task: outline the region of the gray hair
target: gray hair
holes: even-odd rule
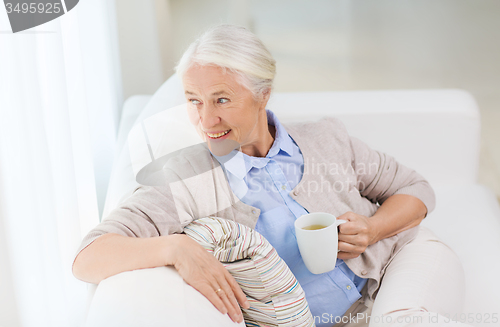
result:
[[[252,92],[255,96],[266,90],[271,91],[273,82],[276,72],[276,68],[275,61],[260,39],[259,39],[251,32],[243,27],[233,25],[223,24],[210,28],[188,47],[175,68],[176,72],[181,79],[187,70],[194,64],[198,64],[204,66],[212,65],[222,67],[225,71],[226,69],[238,75],[240,79],[241,84]]]

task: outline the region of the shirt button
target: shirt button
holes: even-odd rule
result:
[[[368,271],[365,270],[361,271],[362,276],[363,275],[366,275],[368,273],[366,272]]]
[[[284,185],[282,185],[281,189],[284,190],[286,190],[286,186]]]
[[[293,195],[297,196],[298,195],[298,191],[293,191]]]
[[[351,290],[351,286],[349,285],[348,284],[346,288],[348,289],[346,290]]]

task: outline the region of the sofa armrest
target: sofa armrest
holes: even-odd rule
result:
[[[151,327],[177,326],[181,327],[200,326],[226,327],[245,326],[244,322],[234,324],[227,314],[223,315],[198,291],[186,283],[173,267],[156,267],[158,268],[142,269],[125,272],[110,277],[102,281],[97,288],[92,301],[87,318],[86,327],[107,327],[111,326],[130,327],[144,326]]]

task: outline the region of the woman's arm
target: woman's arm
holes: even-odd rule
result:
[[[387,199],[379,208],[375,214],[368,220],[373,237],[370,244],[372,244],[382,239],[390,237],[420,224],[427,214],[427,208],[421,200],[413,196],[404,194],[395,194]]]
[[[108,233],[99,237],[79,253],[74,262],[73,267],[73,273],[75,277],[83,281],[96,284],[109,277],[125,271],[129,271],[137,269],[158,267],[167,265],[174,262],[174,254],[173,252],[176,235],[163,236],[159,237],[141,238],[129,237],[117,234]]]
[[[339,259],[346,259],[355,258],[365,251],[368,246],[388,237],[395,235],[403,231],[419,225],[426,215],[427,209],[423,202],[414,196],[403,194],[395,194],[390,197],[383,203],[372,217],[368,217],[351,212],[347,212],[337,218],[350,221],[339,226]]]
[[[435,206],[435,195],[429,184],[423,177],[413,170],[399,163],[392,157],[386,154],[372,149],[366,144],[355,137],[351,137],[352,166],[356,173],[358,190],[360,195],[375,203],[379,203],[381,205],[372,217],[368,217],[351,212],[347,212],[337,218],[346,220],[350,222],[339,226],[339,259],[355,258],[365,251],[367,246],[411,228],[417,226]]]
[[[428,214],[435,208],[435,195],[433,189],[425,178],[414,170],[400,163],[393,157],[385,153],[372,149],[365,143],[355,137],[351,137],[352,165],[357,177],[357,185],[360,195],[375,203],[382,204],[390,197],[396,194],[402,194],[414,196],[423,202],[427,209]]]
[[[233,321],[241,321],[242,317],[238,302],[245,307],[246,303],[246,297],[234,279],[219,261],[195,241],[185,234],[181,234],[182,230],[181,218],[177,215],[177,211],[170,187],[140,187],[127,200],[114,210],[97,226],[87,234],[74,261],[73,274],[79,279],[93,283],[98,283],[104,279],[122,272],[138,269],[158,267],[169,265],[174,266],[184,281],[199,291],[222,313],[228,313]],[[219,289],[225,291],[214,292]]]
[[[243,318],[238,302],[245,308],[250,307],[245,295],[235,280],[218,260],[195,241],[185,234],[175,234],[164,236],[145,238],[135,238],[109,233],[99,237],[79,253],[73,264],[73,274],[81,280],[93,283],[98,283],[104,279],[122,272],[138,269],[158,267],[169,265],[174,266],[184,280],[201,293],[223,314],[228,314],[233,321],[241,322]],[[219,289],[223,291],[214,292]]]

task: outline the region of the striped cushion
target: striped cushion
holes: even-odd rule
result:
[[[278,255],[276,251],[262,235],[248,227],[229,220],[216,217],[200,218],[185,227],[184,232],[198,242],[221,262],[236,280],[250,303],[250,309],[242,309],[246,326],[314,326],[314,321],[309,309],[304,292],[300,285],[286,264]]]

